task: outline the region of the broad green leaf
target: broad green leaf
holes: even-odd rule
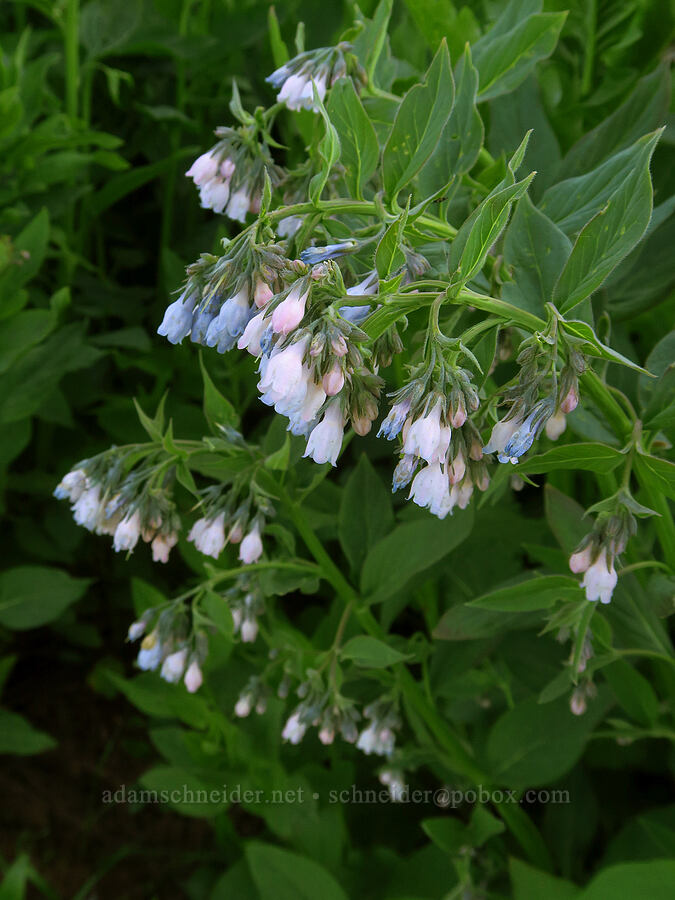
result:
[[[483,609],[466,604],[458,604],[444,613],[433,632],[434,639],[439,640],[458,641],[475,640],[483,638],[491,638],[500,633],[511,630],[520,630],[525,627],[540,625],[541,614],[537,612],[531,612],[505,613],[501,611]]]
[[[505,832],[505,826],[504,822],[494,816],[482,805],[477,805],[472,813],[469,825],[469,842],[472,847],[481,847],[492,837]]]
[[[400,246],[408,216],[408,207],[393,221],[389,224],[377,246],[375,254],[375,264],[380,278],[386,280],[406,261]]]
[[[252,878],[260,895],[260,900],[339,900],[347,900],[347,896],[333,876],[312,860],[283,849],[257,841],[251,841],[246,845],[245,852]]]
[[[571,252],[572,245],[568,237],[540,210],[535,207],[526,194],[519,201],[506,233],[504,243],[504,260],[506,265],[513,268],[513,281],[503,284],[502,299],[542,317],[545,304],[550,300],[556,282]]]
[[[460,819],[448,816],[425,819],[421,822],[422,828],[427,835],[441,850],[452,855],[457,855],[463,846],[470,846],[468,834],[468,829]]]
[[[443,521],[426,518],[398,525],[392,532],[377,543],[369,552],[364,563],[361,579],[362,593],[373,603],[382,601],[403,589],[410,578],[437,562],[462,542],[470,533],[473,523],[472,507],[464,511],[457,512]]]
[[[359,572],[364,559],[370,548],[388,533],[394,525],[394,520],[390,492],[382,482],[381,478],[373,468],[366,454],[362,452],[357,464],[352,471],[344,487],[338,519],[338,534],[342,548],[354,572]]]
[[[32,309],[20,312],[6,321],[0,329],[0,373],[4,372],[14,363],[16,359],[33,346],[41,342],[55,327],[57,319],[52,310]]]
[[[348,641],[342,649],[340,654],[343,659],[353,660],[359,666],[370,668],[383,668],[410,659],[409,655],[401,653],[380,640],[367,635],[358,635]]]
[[[371,20],[367,20],[365,26],[354,42],[354,51],[372,80],[387,39],[387,32],[393,4],[393,0],[380,0]]]
[[[0,624],[12,629],[21,630],[37,627],[57,619],[67,607],[81,598],[91,583],[91,579],[73,578],[61,569],[37,566],[23,566],[8,569],[0,575]]]
[[[516,858],[509,858],[509,870],[513,894],[513,900],[552,900],[577,900],[581,889],[571,882],[554,876],[547,872],[542,871]]]
[[[559,174],[559,179],[566,179],[579,174],[599,165],[602,161],[633,143],[641,136],[663,125],[667,112],[670,94],[670,72],[667,64],[663,64],[638,81],[634,89],[625,102],[595,128],[585,134],[570,150],[564,159]]]
[[[221,814],[228,805],[222,801],[223,787],[215,782],[215,772],[213,781],[208,781],[197,776],[192,772],[177,766],[158,765],[144,772],[139,779],[140,785],[147,791],[155,792],[160,802],[165,804],[183,815],[198,818],[208,818]]]
[[[356,92],[351,78],[340,78],[331,88],[327,104],[327,112],[337,132],[341,150],[340,159],[346,170],[345,177],[350,191],[354,197],[361,198],[363,194],[363,187],[376,169],[379,159],[379,147],[375,131]]]
[[[539,474],[551,471],[568,469],[601,472],[609,472],[625,461],[625,457],[620,451],[600,443],[590,443],[571,444],[555,447],[545,452],[531,457],[521,462],[515,467],[515,471],[521,471],[531,474]]]
[[[148,609],[161,606],[168,602],[168,598],[158,589],[153,585],[146,581],[134,576],[131,580],[131,589],[133,606],[136,615],[139,616]]]
[[[636,464],[640,479],[645,478],[649,480],[654,489],[675,501],[675,463],[651,455],[641,454],[636,457]]]
[[[204,612],[222,635],[224,635],[227,639],[231,639],[234,629],[233,619],[228,602],[223,596],[219,595],[213,591],[207,591],[200,604]]]
[[[143,673],[132,679],[125,679],[116,672],[108,671],[106,676],[118,690],[122,692],[131,703],[145,714],[163,719],[177,718],[187,725],[200,730],[206,726],[208,708],[205,700],[198,694],[190,694],[182,686],[170,684],[154,673]]]
[[[675,881],[675,861],[654,859],[647,862],[624,863],[609,867],[599,872],[579,895],[577,900],[609,900],[620,897],[650,900],[672,900],[673,888]]]
[[[29,755],[40,753],[50,749],[56,746],[56,741],[49,735],[35,728],[22,716],[4,709],[0,709],[0,754]],[[2,888],[0,888],[0,898],[2,895]]]
[[[558,575],[547,575],[531,578],[511,586],[499,589],[476,599],[467,604],[470,607],[507,612],[524,612],[549,608],[560,600],[572,600],[581,599],[581,593],[578,581],[570,576]]]
[[[580,348],[585,354],[598,357],[627,367],[644,374],[648,371],[634,362],[601,342],[590,325],[585,322],[577,320],[568,320],[561,324],[562,328],[571,335],[580,338],[584,341]]]
[[[523,196],[532,180],[534,172],[521,181],[499,190],[485,199],[478,210],[465,244],[456,275],[452,277],[454,285],[463,285],[469,282],[483,267],[489,251],[501,233],[507,222],[513,202]]]
[[[569,555],[574,551],[582,539],[591,529],[591,521],[585,518],[584,508],[575,500],[550,485],[546,485],[544,492],[544,498],[546,517],[551,530],[563,551]]]
[[[649,169],[649,163],[660,132],[643,138],[643,150],[639,163],[611,196],[603,209],[590,220],[580,233],[554,290],[553,300],[564,315],[593,293],[621,260],[638,242],[647,228],[652,210],[652,187]]]
[[[648,163],[653,148],[652,143],[653,137],[648,135],[641,138],[629,147],[619,152],[588,173],[559,182],[545,192],[540,205],[542,211],[563,231],[569,236],[573,236],[600,211],[604,209],[612,196],[626,181],[635,170]]]
[[[87,213],[93,218],[100,216],[103,212],[123,198],[137,190],[149,182],[159,178],[172,169],[178,161],[197,155],[199,147],[189,146],[180,149],[174,153],[155,162],[142,166],[138,166],[106,181],[105,185],[99,190],[88,197],[86,203]]]
[[[11,301],[14,294],[36,274],[44,259],[48,245],[50,230],[49,216],[47,210],[43,208],[19,234],[12,241],[14,257],[8,266],[0,275],[0,317],[3,317],[3,309]]]
[[[553,52],[566,17],[566,13],[539,13],[529,16],[504,33],[496,33],[494,28],[474,47],[474,61],[479,73],[479,89],[478,100],[484,101],[498,96],[514,89],[528,76],[538,61],[547,57]]]
[[[311,179],[308,192],[310,201],[316,204],[320,199],[323,190],[334,166],[340,158],[341,153],[340,142],[338,134],[329,117],[324,106],[314,86],[314,103],[318,108],[324,123],[324,134],[319,142],[317,150],[319,170],[315,176]]]
[[[478,72],[472,63],[470,47],[468,43],[455,69],[454,76],[456,88],[455,102],[438,144],[419,174],[419,188],[424,197],[432,196],[450,182],[453,177],[469,171],[476,162],[483,142],[484,130],[482,120],[476,105],[478,82]]]
[[[596,723],[603,716],[605,703],[600,695],[589,704],[584,716],[573,716],[566,697],[547,704],[539,704],[535,698],[524,700],[501,716],[493,726],[487,742],[487,758],[491,766],[492,776],[498,783],[521,789],[536,787],[556,780],[572,768],[583,752],[586,742]]]
[[[229,428],[238,428],[238,416],[232,404],[221,393],[216,387],[205,367],[202,354],[199,355],[200,365],[204,386],[204,415],[214,427],[223,426]]]
[[[401,189],[408,183],[430,156],[436,146],[453,107],[454,86],[447,44],[443,41],[427,72],[423,83],[414,85],[405,95],[400,105],[390,134],[383,152],[382,168],[385,193],[391,200],[395,199]]]
[[[625,660],[618,660],[604,667],[602,671],[619,703],[634,721],[646,727],[653,726],[659,714],[659,701],[649,681]]]

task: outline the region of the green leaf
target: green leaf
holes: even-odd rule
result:
[[[48,211],[43,208],[19,234],[12,241],[14,253],[16,257],[0,275],[0,316],[3,316],[3,307],[11,300],[13,295],[37,273],[44,259],[48,245],[50,229]]]
[[[409,655],[401,653],[380,640],[367,635],[358,635],[349,640],[341,650],[341,658],[350,659],[360,666],[370,668],[383,668],[410,659]]]
[[[56,746],[56,741],[49,735],[35,728],[22,716],[0,708],[0,754],[29,755],[40,753],[50,749]],[[0,898],[2,895],[2,889],[0,889]]]
[[[546,485],[544,495],[546,518],[551,530],[562,549],[568,555],[574,551],[582,539],[591,529],[591,522],[585,518],[584,508],[576,501],[550,485]]]
[[[666,460],[646,454],[639,454],[636,459],[636,465],[640,479],[648,479],[655,490],[675,501],[675,464]]]
[[[233,620],[229,605],[225,598],[217,594],[213,591],[209,590],[205,595],[200,604],[204,612],[216,627],[228,640],[232,638],[234,627]]]
[[[653,726],[659,715],[659,701],[649,681],[625,660],[618,660],[604,667],[602,671],[618,701],[625,711],[638,723],[648,728]]]
[[[364,186],[376,169],[379,159],[379,147],[375,131],[356,92],[352,79],[344,77],[337,80],[331,88],[327,105],[327,112],[337,132],[341,148],[340,159],[346,170],[345,176],[350,192],[354,197],[362,198]]]
[[[405,210],[393,221],[388,226],[378,244],[375,254],[375,263],[380,279],[387,280],[405,261],[405,257],[400,247],[403,237],[405,227],[408,217],[408,206]]]
[[[537,626],[542,618],[536,611],[532,613],[521,612],[509,614],[500,611],[483,609],[473,607],[469,604],[458,604],[444,613],[433,632],[434,639],[438,640],[459,641],[474,640],[484,638],[492,638],[499,633],[514,629],[520,630],[528,626]]]
[[[466,606],[506,612],[523,612],[549,608],[560,600],[574,600],[581,599],[581,591],[578,581],[573,577],[561,575],[545,575],[531,578],[514,585],[499,589],[469,602]]]
[[[354,52],[365,68],[370,81],[373,82],[379,60],[387,39],[387,32],[393,4],[393,0],[380,0],[371,20],[366,20],[366,25],[353,43]]]
[[[87,197],[86,204],[86,210],[91,219],[99,216],[107,209],[122,199],[140,188],[149,182],[159,178],[172,169],[178,161],[194,155],[198,152],[199,148],[188,146],[180,149],[170,155],[152,163],[134,168],[106,181],[105,185],[99,190]]]
[[[484,131],[483,123],[476,105],[478,82],[478,72],[472,63],[470,46],[467,44],[463,54],[455,68],[454,75],[456,90],[454,106],[437,145],[419,175],[420,192],[426,197],[432,196],[450,182],[453,177],[468,172],[476,162],[483,143]]]
[[[491,730],[487,744],[487,757],[492,769],[492,777],[499,783],[518,789],[529,788],[555,781],[572,768],[583,752],[585,744],[597,721],[603,715],[604,705],[599,696],[591,703],[584,716],[574,716],[570,711],[568,701],[565,697],[542,706],[534,697],[523,701],[500,717]]]
[[[154,673],[144,673],[132,679],[125,679],[116,672],[108,671],[105,676],[118,689],[123,693],[130,702],[145,714],[162,719],[175,717],[191,727],[201,730],[206,726],[208,708],[205,700],[197,694],[190,694],[182,687],[165,682]]]
[[[394,519],[390,493],[372,466],[366,454],[362,452],[343,489],[338,519],[338,534],[341,546],[354,572],[359,572],[367,551],[390,531],[394,524]]]
[[[467,284],[483,267],[489,251],[501,233],[507,222],[513,202],[523,196],[534,176],[533,172],[521,181],[497,190],[483,201],[477,211],[463,249],[457,272],[453,279],[453,286],[461,286]]]
[[[625,456],[619,451],[604,444],[590,442],[579,444],[571,444],[555,447],[541,454],[536,455],[519,463],[513,470],[525,472],[529,474],[539,474],[551,471],[570,469],[600,472],[607,472],[613,470],[625,460]]]
[[[43,340],[54,328],[57,322],[57,318],[51,310],[37,309],[21,311],[3,324],[0,330],[0,373],[4,372],[26,351]]]
[[[606,206],[611,197],[626,181],[635,170],[649,161],[652,137],[648,135],[614,155],[586,174],[560,181],[545,192],[540,205],[543,212],[563,231],[569,236],[573,236],[581,230],[586,223]]]
[[[517,858],[509,858],[509,870],[513,894],[513,900],[556,900],[575,900],[579,897],[580,889],[572,883],[535,868]]]
[[[550,55],[554,50],[567,15],[563,13],[540,13],[529,16],[504,33],[494,28],[474,46],[474,61],[479,73],[479,101],[491,99],[516,88],[530,73],[538,61]]]
[[[289,60],[290,56],[285,43],[282,38],[279,23],[274,6],[270,6],[268,10],[268,15],[267,19],[268,25],[268,33],[275,66],[279,68]]]
[[[592,294],[602,283],[607,276],[639,241],[648,226],[652,209],[652,187],[649,169],[650,160],[660,132],[642,138],[642,152],[639,163],[608,200],[604,208],[591,219],[579,234],[566,265],[555,287],[553,300],[564,315]]]
[[[637,141],[641,136],[658,128],[665,121],[670,97],[670,67],[664,63],[638,81],[628,99],[595,128],[588,132],[572,147],[563,160],[559,174],[559,179],[566,179],[597,166],[605,159]]]
[[[314,86],[314,105],[318,108],[324,123],[325,130],[317,148],[319,171],[311,179],[308,192],[310,201],[315,204],[319,201],[323,190],[334,166],[340,158],[341,150],[339,136],[328,115],[325,108]]]
[[[457,855],[463,846],[470,846],[467,827],[458,819],[446,817],[424,819],[421,824],[424,831],[437,847],[452,855]]]
[[[414,85],[405,95],[400,105],[390,134],[383,152],[382,168],[385,193],[391,200],[395,200],[399,192],[419,170],[429,157],[436,146],[453,107],[454,86],[447,44],[443,40],[422,83]]]
[[[238,416],[234,407],[220,392],[216,387],[206,369],[201,352],[199,357],[204,387],[204,415],[215,429],[222,427],[238,429],[239,421]]]
[[[579,347],[585,354],[598,357],[627,367],[644,374],[648,374],[647,370],[641,367],[634,362],[601,342],[590,325],[585,322],[577,320],[568,320],[560,324],[562,328],[569,334],[581,339],[584,343]]]
[[[139,616],[148,609],[161,606],[167,603],[167,598],[163,593],[150,583],[138,577],[131,578],[132,598],[133,605],[136,616]]]
[[[541,211],[535,207],[526,194],[519,200],[514,214],[506,232],[504,243],[504,260],[506,265],[513,268],[513,281],[503,284],[501,297],[505,300],[538,316],[543,316],[545,304],[552,297],[554,286],[571,252],[572,244],[564,232]]]
[[[277,847],[257,841],[251,841],[246,844],[245,852],[252,878],[260,895],[260,900],[340,900],[347,900],[347,896],[335,879],[326,870],[310,859]]]
[[[221,814],[226,806],[221,800],[223,789],[221,785],[204,780],[187,769],[176,766],[166,766],[160,765],[149,769],[140,776],[139,781],[143,788],[156,793],[159,800],[183,815],[198,818],[208,818]],[[217,799],[213,803],[208,799],[212,791]]]
[[[472,506],[442,521],[426,518],[398,525],[391,533],[377,543],[369,552],[364,563],[361,579],[362,593],[373,603],[382,601],[403,589],[410,578],[437,562],[467,538],[473,525]]]
[[[675,881],[675,861],[654,859],[646,862],[624,863],[606,868],[597,874],[590,883],[578,896],[578,900],[612,900],[612,898],[648,898],[648,900],[672,900],[673,888]]]
[[[81,598],[93,579],[73,578],[61,569],[36,566],[22,566],[8,569],[0,575],[0,624],[14,630],[23,630],[41,626],[58,618],[67,607]]]

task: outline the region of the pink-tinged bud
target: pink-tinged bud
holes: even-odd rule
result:
[[[271,320],[273,331],[287,335],[297,327],[304,317],[306,304],[309,295],[309,291],[302,281],[298,281],[293,286],[286,297],[273,311]]]
[[[343,369],[336,361],[329,371],[323,377],[322,382],[322,386],[327,396],[334,396],[339,393],[344,385],[345,378]]]
[[[185,675],[184,680],[185,686],[190,693],[195,693],[201,685],[203,681],[203,676],[200,668],[197,662],[193,661],[189,666]]]
[[[472,442],[471,447],[469,453],[470,458],[475,461],[480,461],[483,456],[483,451],[482,447],[480,443],[476,438]]]
[[[581,716],[586,712],[587,706],[585,694],[582,690],[575,690],[570,699],[570,709],[573,714],[577,716]]]
[[[319,732],[318,736],[321,743],[325,745],[329,745],[333,743],[335,735],[334,729],[327,727],[323,727]]]
[[[234,172],[236,167],[234,162],[231,158],[227,158],[220,164],[220,172],[221,176],[225,179],[230,179]]]
[[[332,337],[331,342],[331,347],[335,355],[339,357],[346,356],[348,349],[347,343],[342,333]]]
[[[254,302],[257,308],[261,309],[264,308],[274,295],[272,290],[267,283],[266,283],[261,279],[257,279],[254,291]]]
[[[152,553],[152,558],[154,562],[167,563],[171,549],[178,543],[178,535],[174,533],[169,534],[159,534],[153,540],[151,545]]]
[[[232,544],[236,544],[240,543],[243,537],[243,528],[239,522],[235,522],[228,534],[227,539],[228,543]]]
[[[246,564],[251,564],[257,561],[263,553],[263,546],[260,534],[259,526],[256,524],[249,533],[245,536],[240,545],[239,556],[240,561]]]
[[[129,627],[127,637],[129,641],[133,641],[137,640],[140,636],[144,634],[146,627],[145,622],[141,620],[133,622]]]
[[[460,482],[464,477],[466,470],[466,465],[463,453],[460,448],[455,457],[450,463],[448,470],[448,476],[450,484],[455,484]]]
[[[256,702],[255,710],[258,715],[262,715],[266,712],[267,706],[267,701],[263,696]]]
[[[241,718],[246,718],[250,714],[252,707],[250,695],[244,695],[238,699],[234,709],[235,715]]]
[[[568,414],[572,412],[577,407],[579,399],[577,383],[575,381],[570,388],[567,394],[560,405],[560,409],[563,413]]]
[[[453,412],[450,423],[453,428],[459,428],[466,422],[467,416],[466,410],[463,398],[460,396],[457,402],[456,407]]]
[[[237,347],[241,350],[246,350],[252,355],[256,357],[262,353],[261,342],[264,333],[268,326],[268,322],[264,317],[264,312],[261,312],[249,320],[241,336],[237,342]]]
[[[570,556],[569,563],[570,570],[575,574],[579,574],[587,571],[591,564],[592,560],[592,544],[589,543],[584,549],[577,551]]]
[[[258,626],[256,620],[252,618],[245,618],[241,626],[240,635],[243,643],[251,643],[255,641],[258,631]]]
[[[550,440],[555,441],[562,435],[566,428],[566,418],[565,414],[561,409],[547,420],[545,427],[545,431],[547,436]]]
[[[372,420],[365,416],[361,417],[352,418],[352,427],[355,433],[360,436],[365,436],[372,430]]]

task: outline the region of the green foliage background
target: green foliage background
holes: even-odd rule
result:
[[[204,431],[201,376],[193,346],[171,347],[154,335],[169,293],[182,281],[184,265],[234,232],[228,221],[199,209],[184,169],[209,145],[214,126],[230,123],[231,77],[236,76],[245,108],[272,102],[263,78],[274,69],[267,2],[218,0],[38,0],[4,3],[0,9],[0,496],[3,514],[0,589],[0,751],[9,755],[5,778],[29,786],[31,771],[17,755],[58,753],[57,741],[95,768],[85,807],[96,829],[119,831],[119,838],[82,849],[80,826],[70,825],[70,844],[53,814],[37,825],[21,812],[22,792],[7,794],[10,830],[4,837],[2,900],[23,897],[27,884],[44,896],[102,896],[248,898],[451,898],[465,866],[476,865],[481,878],[473,896],[536,898],[665,897],[672,893],[675,811],[665,794],[673,769],[673,655],[666,619],[673,611],[673,578],[663,569],[627,576],[608,617],[619,651],[598,679],[600,698],[584,717],[571,720],[560,671],[566,651],[541,629],[537,612],[509,612],[509,596],[471,608],[463,605],[539,565],[557,567],[584,531],[580,514],[595,498],[595,477],[609,492],[615,476],[602,458],[593,473],[548,472],[545,486],[482,508],[474,524],[468,511],[443,524],[407,511],[397,516],[421,548],[415,584],[402,597],[398,572],[383,586],[376,560],[360,574],[367,594],[378,585],[384,600],[380,621],[403,639],[425,630],[433,647],[417,673],[447,718],[473,734],[479,759],[509,788],[543,787],[570,791],[570,805],[537,805],[508,825],[481,806],[449,812],[427,805],[335,805],[311,799],[352,784],[379,789],[368,762],[354,754],[279,747],[284,704],[274,702],[267,718],[239,727],[229,712],[255,661],[226,643],[213,651],[211,692],[190,697],[150,676],[132,677],[131,654],[119,648],[134,609],[148,605],[150,592],[175,593],[199,564],[186,553],[159,573],[140,552],[127,561],[74,525],[66,507],[51,498],[53,487],[73,461],[142,437],[132,399],[152,411],[166,390],[176,433],[197,440]],[[532,197],[559,225],[565,214],[553,185],[592,167],[668,121],[651,166],[659,221],[594,299],[596,323],[617,351],[661,377],[656,385],[626,369],[610,368],[608,378],[673,437],[672,388],[673,337],[663,337],[675,317],[672,198],[675,181],[669,71],[663,62],[674,21],[672,5],[658,0],[546,0],[544,16],[569,10],[556,49],[516,89],[482,97],[486,147],[501,164],[532,127],[527,165],[539,171]],[[311,526],[343,552],[355,573],[393,515],[377,468],[388,450],[367,439],[368,459],[352,448],[354,469],[324,484],[310,505]],[[395,4],[390,35],[404,87],[418,79],[444,37],[454,66],[470,41],[479,70],[490,72],[475,45],[506,4],[408,0]],[[244,785],[268,790],[304,788],[308,802],[275,807],[178,804],[174,810],[101,810],[100,793],[125,780],[148,787]],[[292,46],[298,21],[304,22],[307,47],[329,46],[354,17],[351,4],[283,0],[275,6],[282,37]],[[211,353],[205,363],[216,385],[258,427],[250,362]],[[631,563],[673,548],[664,523],[670,512],[656,473],[644,500],[664,515],[641,530]],[[320,644],[322,618],[337,619],[330,598],[293,594],[292,619]],[[309,113],[280,123],[286,163],[300,162],[314,123]],[[581,439],[618,443],[597,418],[580,408],[570,427]],[[135,828],[124,837],[124,818],[137,816],[162,836],[154,849]],[[364,491],[381,512],[355,542]],[[506,263],[528,269],[527,249],[506,239]],[[116,721],[99,725],[103,740],[90,746],[79,717]],[[434,789],[449,772],[425,773],[422,750],[417,787]],[[67,871],[53,859],[63,847],[77,862]],[[609,128],[580,139],[618,110]],[[189,816],[173,834],[165,817]],[[424,548],[441,545],[450,553],[425,555]],[[491,188],[501,175],[481,175]],[[53,804],[66,802],[54,786]],[[116,766],[105,772],[113,747]]]

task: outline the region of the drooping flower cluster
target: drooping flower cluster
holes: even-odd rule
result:
[[[188,692],[195,693],[203,682],[202,666],[208,650],[207,638],[204,631],[189,627],[189,620],[182,605],[178,603],[170,603],[161,611],[155,608],[146,610],[140,618],[131,624],[128,631],[128,640],[135,641],[142,637],[141,645],[137,658],[137,664],[142,671],[154,671],[159,669],[161,678],[171,683],[177,683],[182,679]]]
[[[390,698],[384,696],[364,708],[364,717],[369,720],[368,726],[358,735],[357,746],[367,755],[372,754],[389,757],[393,754],[396,736],[395,732],[400,728],[401,723],[394,704]]]
[[[248,232],[226,245],[224,256],[216,257],[205,254],[187,270],[187,282],[179,298],[168,306],[157,332],[176,345],[189,335],[192,341],[216,349],[220,354],[232,349],[243,334],[252,317],[266,306],[276,292],[284,289],[285,279],[293,277],[293,272],[281,246],[271,243],[258,244]]]
[[[610,602],[618,580],[615,568],[615,560],[625,549],[629,539],[637,532],[637,524],[632,508],[637,505],[623,490],[616,497],[597,505],[601,508],[592,531],[582,541],[569,560],[570,570],[576,574],[584,574],[581,584],[589,601],[598,601],[605,604]],[[613,510],[602,509],[611,505],[615,506]]]
[[[578,378],[585,369],[584,356],[568,344],[565,348],[567,361],[558,377],[556,366],[558,354],[557,321],[553,318],[545,332],[536,334],[523,342],[516,361],[520,368],[517,383],[504,391],[504,398],[511,406],[505,416],[494,424],[489,440],[482,450],[487,454],[496,453],[499,462],[517,464],[520,458],[527,452],[544,428],[550,440],[557,440],[566,428],[566,416],[576,408],[579,399]]]
[[[251,128],[238,128],[220,127],[215,132],[220,139],[211,149],[197,158],[185,174],[193,180],[199,192],[201,206],[226,215],[231,219],[244,223],[247,213],[258,214],[260,210],[266,170],[273,187],[281,181],[281,170],[273,162],[266,144],[259,141]]]
[[[187,537],[202,554],[218,559],[227,544],[239,545],[239,560],[246,565],[257,562],[263,552],[262,536],[267,518],[274,514],[274,509],[268,499],[246,486],[235,481],[233,485],[226,491],[222,485],[207,488],[203,493],[201,504],[202,515],[193,525]]]
[[[167,563],[171,549],[177,544],[180,523],[171,494],[172,476],[164,474],[154,453],[132,469],[127,461],[132,454],[114,449],[79,464],[65,476],[54,491],[56,498],[69,500],[76,523],[99,535],[112,535],[114,551],[132,552],[140,539],[151,545],[153,561]]]
[[[357,84],[365,84],[367,80],[366,74],[351,50],[351,45],[344,41],[334,47],[322,48],[301,53],[273,72],[266,80],[278,91],[277,102],[284,103],[292,110],[308,109],[318,113],[318,109],[314,96],[314,89],[322,103],[327,92],[337,79],[347,76],[354,78]]]
[[[410,497],[417,505],[427,508],[434,515],[443,520],[456,506],[464,510],[470,501],[475,486],[484,491],[490,482],[483,462],[480,436],[467,414],[478,410],[479,398],[468,371],[458,367],[445,367],[428,390],[429,370],[420,371],[404,388],[393,395],[394,402],[377,435],[392,440],[402,435],[401,457],[393,476],[393,491],[411,484]]]

